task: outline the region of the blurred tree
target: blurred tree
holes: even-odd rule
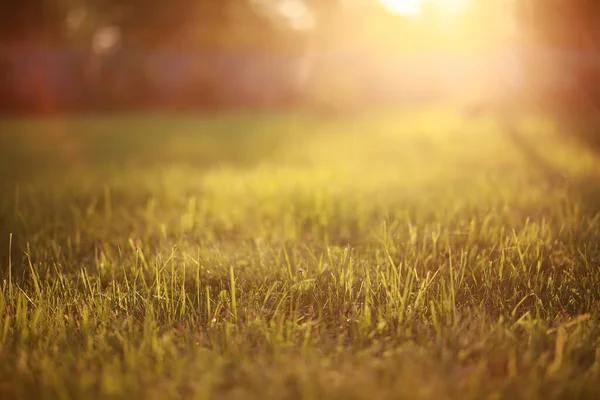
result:
[[[567,132],[590,147],[600,151],[600,138],[596,128],[600,114],[600,27],[600,2],[593,0],[521,0],[519,9],[522,29],[527,48],[526,58],[531,81],[538,84],[533,89],[535,100],[550,110]],[[540,57],[542,53],[550,56]],[[545,82],[539,80],[546,76]]]
[[[65,5],[59,1],[45,0],[22,0],[20,1],[5,1],[0,3],[0,38],[2,41],[19,40],[32,40],[48,42],[58,41],[61,36],[65,19],[66,11]]]
[[[524,27],[533,42],[557,48],[572,50],[597,50],[600,33],[597,23],[600,17],[600,2],[593,0],[520,0],[520,13]]]
[[[272,21],[257,13],[252,0],[173,0],[168,2],[156,0],[19,0],[0,3],[0,42],[21,41],[62,44],[75,43],[91,43],[98,29],[108,26],[112,26],[118,29],[122,43],[145,47],[168,46],[203,47],[226,46],[235,41],[277,46],[279,42],[289,39],[280,28],[275,35],[276,26]]]

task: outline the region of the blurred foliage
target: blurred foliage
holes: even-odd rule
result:
[[[524,25],[530,39],[536,43],[557,48],[575,50],[596,51],[598,42],[600,38],[600,32],[597,28],[597,22],[600,15],[600,3],[592,0],[522,0],[520,10]]]
[[[205,47],[226,46],[229,42],[253,39],[254,43],[261,43],[278,46],[272,41],[277,38],[286,39],[285,34],[271,35],[276,26],[257,12],[252,2],[231,0],[175,0],[168,2],[153,0],[61,0],[57,1],[43,0],[26,0],[17,2],[3,2],[0,6],[0,42],[31,42],[57,45],[91,43],[94,35],[101,27],[113,26],[119,29],[122,43],[134,45],[138,47],[201,46]]]
[[[537,81],[548,75],[572,77],[578,90],[568,93],[548,92],[544,82],[531,91],[538,99],[554,103],[552,107],[577,111],[595,109],[600,97],[599,73],[594,63],[580,61],[581,57],[561,57],[551,62],[540,59],[532,49],[541,47],[595,55],[600,34],[595,23],[600,15],[600,2],[590,0],[473,0],[465,13],[447,27],[436,17],[434,8],[425,9],[421,22],[390,14],[377,1],[341,0],[303,0],[315,24],[308,29],[296,29],[284,12],[274,10],[285,1],[299,4],[302,0],[174,0],[168,2],[153,0],[23,0],[1,2],[0,7],[0,43],[33,43],[63,48],[72,47],[89,52],[82,57],[81,74],[95,91],[100,84],[106,88],[116,67],[112,67],[120,58],[97,60],[91,50],[96,50],[99,32],[110,27],[119,32],[119,42],[123,50],[141,65],[143,57],[135,55],[137,50],[170,49],[192,51],[232,50],[238,54],[246,50],[252,51],[287,52],[306,57],[298,60],[310,65],[312,83],[325,93],[334,93],[333,85],[343,87],[331,102],[342,102],[339,97],[349,96],[346,81],[350,79],[336,66],[331,74],[318,77],[319,68],[316,53],[325,53],[332,48],[360,55],[361,60],[351,67],[367,69],[367,64],[387,63],[382,55],[392,52],[439,50],[487,49],[499,45],[518,43],[524,50],[530,82]],[[197,103],[197,92],[202,92],[201,101],[214,104],[216,96],[213,76],[199,76],[185,102]],[[0,97],[7,98],[12,91],[11,64],[2,61],[0,53]],[[130,81],[139,83],[135,96],[145,99],[151,97],[144,90],[153,84],[141,67],[127,66],[128,70],[140,69]],[[516,5],[518,32],[505,42],[501,31],[508,31],[506,16],[511,5]],[[122,92],[109,102],[135,102],[139,100],[124,101]]]
[[[552,87],[550,91],[537,88],[537,100],[544,106],[549,106],[556,115],[568,124],[567,130],[581,132],[585,131],[585,141],[589,142],[593,139],[595,146],[598,142],[597,135],[589,135],[589,129],[574,129],[573,125],[579,125],[576,117],[585,116],[597,116],[600,104],[600,72],[598,60],[598,51],[600,43],[600,31],[597,26],[600,15],[600,3],[591,0],[523,0],[519,9],[523,34],[526,59],[531,82],[540,82],[549,70],[565,84],[561,87]],[[540,53],[534,49],[544,48],[551,57],[540,57]]]
[[[410,41],[430,45],[447,41],[449,32],[437,32],[435,26],[435,10],[429,6],[424,9],[429,26],[415,33],[412,20],[388,14],[378,1],[369,2],[333,0],[175,0],[168,2],[153,0],[25,0],[0,4],[0,43],[14,40],[58,44],[80,44],[91,43],[99,28],[110,26],[117,27],[121,33],[122,43],[145,47],[227,47],[232,44],[246,46],[267,46],[270,50],[309,45],[311,49],[324,48],[333,44],[360,45],[361,40],[377,46],[396,46],[410,36]],[[480,32],[493,30],[498,25],[507,25],[497,16],[515,4],[521,31],[529,42],[563,48],[582,50],[595,49],[599,34],[595,23],[600,15],[600,3],[593,0],[521,0],[517,2],[502,0],[472,0],[464,16],[456,19],[458,25],[452,29],[476,41],[479,37],[489,41],[491,36]],[[288,7],[286,12],[265,12],[265,9],[281,9],[284,2],[305,4],[315,22],[308,35],[302,35],[288,23],[285,30],[282,23],[296,7]]]

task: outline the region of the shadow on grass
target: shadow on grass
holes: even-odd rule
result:
[[[208,168],[219,164],[248,166],[257,163],[275,153],[284,136],[280,132],[288,130],[290,121],[271,116],[260,116],[231,115],[198,117],[190,116],[148,115],[63,117],[31,117],[0,121],[0,170],[2,179],[20,178],[46,170],[68,171],[79,168],[130,165],[142,167],[178,163],[200,168]]]
[[[578,202],[581,206],[582,215],[594,219],[600,212],[600,175],[591,173],[587,175],[575,177],[570,177],[549,159],[544,156],[534,144],[526,140],[510,116],[500,114],[496,121],[517,149],[523,153],[533,168],[537,170],[543,178],[551,187],[560,188],[565,188],[572,201]],[[591,152],[595,157],[600,158],[600,136],[597,132],[598,128],[592,129],[591,123],[585,126],[565,125],[561,126],[567,136],[563,138],[565,145],[574,146]]]
[[[60,116],[37,116],[13,118],[0,120],[0,188],[4,196],[0,200],[0,265],[6,266],[8,261],[9,235],[14,234],[12,250],[13,257],[26,251],[20,238],[28,233],[31,227],[24,227],[15,208],[17,193],[21,187],[21,197],[26,197],[23,186],[31,182],[47,191],[51,191],[53,181],[64,187],[64,183],[76,184],[80,178],[93,177],[109,177],[122,171],[160,171],[175,165],[190,168],[201,175],[212,168],[222,167],[250,168],[278,154],[280,147],[289,137],[306,129],[301,120],[289,115],[247,115],[238,113],[204,116],[186,115],[111,115],[58,117]],[[46,212],[48,199],[35,199],[41,209],[35,212]],[[71,206],[65,203],[65,209]]]

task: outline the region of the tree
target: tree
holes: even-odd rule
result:
[[[600,107],[600,66],[598,62],[600,46],[600,30],[597,23],[600,18],[600,2],[592,0],[522,0],[520,11],[521,21],[529,50],[529,75],[532,80],[549,73],[556,79],[538,85],[533,89],[535,99],[549,109],[566,132],[589,147],[600,151],[600,135],[596,134]],[[540,53],[545,54],[555,54],[541,62],[538,56]],[[569,83],[566,87],[554,82],[566,78]]]
[[[23,41],[54,44],[91,43],[93,37],[99,28],[113,26],[119,29],[123,43],[143,47],[153,47],[174,44],[185,47],[226,45],[233,40],[254,37],[267,38],[267,42],[275,44],[274,26],[270,21],[257,14],[255,9],[249,0],[173,0],[168,2],[160,0],[21,0],[2,2],[0,6],[0,42]]]
[[[48,0],[22,0],[20,1],[5,1],[0,4],[0,41],[21,40],[32,40],[48,42],[53,42],[60,39],[66,14],[68,8],[64,2]]]

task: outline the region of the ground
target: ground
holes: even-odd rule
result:
[[[0,206],[0,396],[4,399],[110,398],[187,399],[576,399],[600,399],[600,195],[600,162],[591,152],[564,141],[548,119],[529,115],[518,122],[521,133],[561,176],[555,176],[517,148],[491,117],[469,118],[441,110],[410,111],[329,118],[290,113],[198,116],[136,115],[16,118],[0,120],[0,171],[2,176]]]

